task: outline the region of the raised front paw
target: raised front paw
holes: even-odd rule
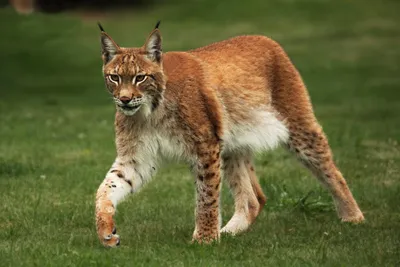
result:
[[[104,246],[109,247],[115,247],[120,245],[120,239],[119,235],[116,234],[116,228],[114,228],[112,232],[110,234],[106,235],[102,235],[101,237],[101,241]]]
[[[117,233],[112,217],[104,214],[98,214],[97,219],[97,230],[99,238],[102,244],[107,247],[115,247],[120,245],[120,239],[119,235],[115,234]]]
[[[111,203],[103,202],[97,208],[96,216],[97,232],[99,238],[102,244],[107,247],[114,247],[119,246],[120,242],[120,237],[115,233],[117,232],[113,218],[115,210]]]

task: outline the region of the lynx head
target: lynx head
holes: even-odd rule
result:
[[[166,82],[163,72],[162,61],[161,35],[158,27],[160,22],[158,22],[155,28],[150,34],[143,46],[138,48],[125,48],[121,47],[104,31],[103,27],[99,24],[101,32],[101,41],[103,65],[103,72],[106,86],[112,95],[118,110],[124,114],[129,116],[133,115],[140,110],[144,115],[148,115],[157,108],[162,100]]]

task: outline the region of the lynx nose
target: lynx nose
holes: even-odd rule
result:
[[[126,96],[122,96],[120,99],[120,100],[123,104],[127,104],[133,99]]]

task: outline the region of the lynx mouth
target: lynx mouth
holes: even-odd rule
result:
[[[140,104],[138,104],[136,105],[131,106],[129,105],[119,106],[124,110],[133,110],[137,109],[142,105]]]
[[[122,106],[118,105],[118,109],[123,113],[130,116],[134,114],[138,111],[141,106],[141,104],[138,104],[133,106],[127,105]]]

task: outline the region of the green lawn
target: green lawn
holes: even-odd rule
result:
[[[366,217],[366,223],[361,225],[343,224],[336,216],[330,196],[307,171],[282,149],[257,156],[257,168],[262,186],[269,199],[265,208],[249,232],[236,237],[223,236],[220,244],[209,246],[189,244],[194,225],[194,181],[185,165],[170,163],[139,193],[120,205],[116,220],[122,240],[120,248],[110,250],[102,247],[97,239],[94,221],[94,199],[96,190],[115,157],[113,125],[114,107],[102,81],[98,27],[95,22],[68,15],[46,15],[18,16],[10,9],[0,9],[0,266],[400,266],[400,2],[393,0],[346,1],[342,0],[194,1],[175,0],[148,10],[133,11],[131,15],[101,20],[105,28],[122,46],[140,46],[156,21],[160,18],[165,51],[188,49],[241,34],[264,34],[280,42],[299,69],[309,89],[316,113],[328,136],[337,161]],[[233,215],[232,199],[224,186],[222,206],[224,223]]]

